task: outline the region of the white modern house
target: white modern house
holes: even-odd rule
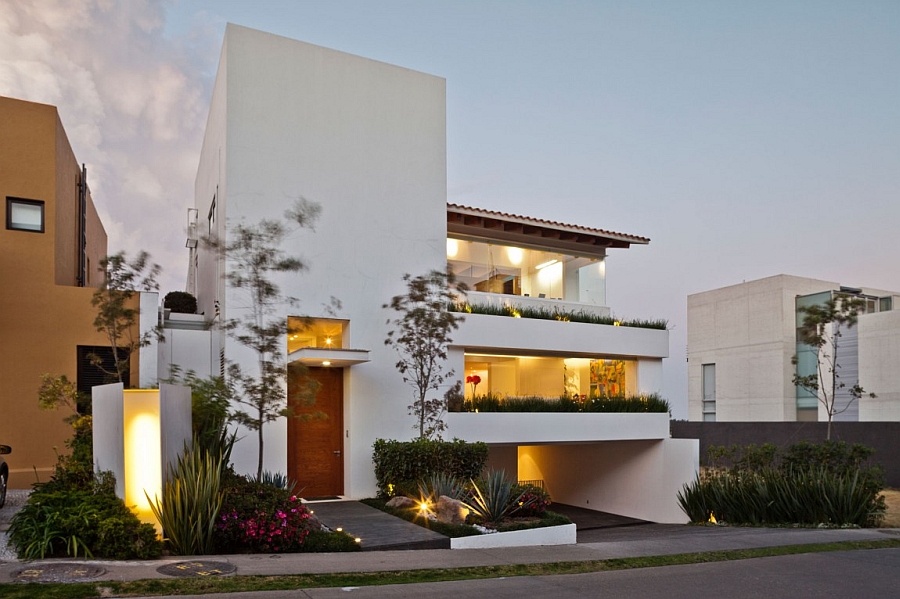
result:
[[[447,204],[445,82],[442,78],[233,25],[227,25],[196,182],[192,238],[211,234],[227,240],[229,224],[281,217],[295,198],[305,197],[323,208],[314,230],[295,233],[284,250],[305,260],[308,270],[277,279],[285,295],[298,297],[300,304],[284,307],[284,317],[311,319],[302,331],[284,340],[288,360],[302,362],[321,385],[315,408],[327,414],[327,419],[279,421],[266,426],[266,467],[297,479],[308,495],[363,498],[376,492],[371,449],[377,439],[412,439],[414,418],[406,413],[413,393],[395,369],[396,353],[384,344],[392,314],[381,306],[406,289],[402,277],[450,267],[471,289],[468,304],[612,315],[606,303],[606,255],[650,240],[638,236]],[[555,501],[662,522],[684,522],[675,493],[698,469],[698,442],[669,438],[668,414],[550,414],[450,413],[445,437],[488,442],[491,464],[524,479],[542,479]],[[460,380],[477,373],[482,381],[477,391],[507,396],[618,395],[659,392],[663,360],[668,354],[667,330],[534,319],[472,313],[454,334],[449,363]],[[191,241],[188,289],[196,295],[210,333],[186,351],[175,343],[159,352],[161,368],[182,358],[218,371],[227,360],[253,366],[253,358],[218,326],[244,308],[240,295],[226,286],[223,277],[229,264],[220,256]],[[237,445],[233,457],[238,469],[253,472],[258,453],[250,435]],[[341,301],[340,310],[331,311],[332,297]]]
[[[866,307],[854,327],[842,329],[838,347],[839,374],[849,387],[858,381],[867,393],[876,393],[876,398],[865,396],[853,402],[846,392],[837,395],[835,421],[900,421],[900,310],[896,310],[900,297],[897,292],[843,286],[835,282],[785,275],[777,275],[688,296],[689,421],[824,421],[828,418],[824,406],[815,395],[793,384],[794,374],[806,375],[815,373],[815,352],[798,342],[797,330],[804,316],[799,309],[842,295],[864,298]],[[796,367],[792,362],[794,355],[799,358]]]

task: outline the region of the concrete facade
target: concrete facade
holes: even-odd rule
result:
[[[779,275],[691,295],[688,299],[688,393],[689,421],[711,420],[709,401],[704,414],[703,365],[715,365],[714,419],[721,422],[738,421],[765,422],[828,419],[823,406],[798,411],[797,389],[793,383],[795,368],[791,360],[797,353],[796,297],[841,290],[840,283],[785,275]],[[900,356],[896,351],[900,338],[899,311],[861,315],[856,326],[842,340],[845,346],[854,350],[852,356],[840,356],[840,363],[847,367],[855,364],[857,356],[854,345],[858,341],[859,381],[865,390],[880,395],[878,400],[864,398],[858,402],[859,420],[890,420],[897,409],[900,387],[894,373]],[[891,292],[862,288],[862,294],[875,297],[894,297]],[[856,405],[846,413],[854,418]]]
[[[414,421],[406,412],[413,393],[395,368],[396,353],[384,343],[393,314],[381,307],[406,289],[402,277],[447,268],[451,243],[470,244],[471,254],[518,251],[519,274],[508,275],[512,262],[482,275],[480,301],[519,301],[547,307],[573,304],[605,315],[605,250],[650,241],[643,238],[446,205],[446,126],[445,81],[441,78],[229,24],[226,33],[195,185],[196,230],[227,240],[229,225],[280,217],[298,196],[320,204],[322,211],[314,232],[299,231],[282,247],[288,255],[302,256],[308,267],[305,271],[276,279],[284,295],[300,298],[300,305],[284,308],[285,317],[309,317],[337,327],[335,361],[325,359],[331,349],[316,345],[296,351],[288,340],[288,355],[309,365],[341,370],[342,407],[339,454],[343,475],[342,496],[367,497],[376,491],[371,449],[376,439],[411,439]],[[668,331],[471,314],[454,334],[448,364],[462,383],[474,360],[507,360],[514,363],[495,366],[492,385],[550,396],[588,388],[587,374],[572,374],[574,360],[583,371],[590,360],[627,360],[621,394],[658,393],[662,382],[662,359],[668,355]],[[685,483],[696,469],[697,442],[661,438],[654,418],[633,421],[627,435],[610,427],[581,432],[577,439],[594,453],[629,454],[630,490],[655,498],[639,514],[662,521],[684,521],[675,511],[674,477]],[[230,264],[201,245],[192,254],[188,282],[210,324],[211,372],[216,372],[220,359],[252,366],[254,357],[220,330],[221,321],[239,315],[244,303],[239,293],[223,284]],[[545,445],[522,429],[517,437],[514,417],[504,424],[509,435],[491,445],[492,461],[502,462],[519,446],[545,447],[575,441],[566,418],[554,425]],[[265,426],[265,469],[289,471],[289,425],[282,419]],[[239,472],[256,471],[255,434],[247,434],[231,455]],[[468,424],[470,414],[449,414],[446,436],[478,441],[477,426]],[[574,479],[562,477],[555,484],[554,493],[575,498]],[[659,483],[658,469],[683,458],[670,479]],[[601,470],[596,471],[589,494],[600,493]],[[541,467],[578,468],[548,459]],[[512,469],[523,478],[523,463],[516,458]],[[334,297],[342,304],[334,314],[328,307]],[[644,445],[628,445],[635,439],[653,439]],[[176,347],[162,361],[175,361]],[[604,510],[603,499],[590,506]]]

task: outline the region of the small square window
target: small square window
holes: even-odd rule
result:
[[[7,197],[6,214],[6,229],[37,232],[44,233],[44,201],[30,200]]]

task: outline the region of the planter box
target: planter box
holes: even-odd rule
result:
[[[576,544],[576,524],[570,524],[564,525],[507,532],[501,532],[476,536],[463,537],[450,539],[452,549],[496,548],[530,546]]]

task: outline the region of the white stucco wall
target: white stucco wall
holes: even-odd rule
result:
[[[345,495],[363,496],[375,491],[370,449],[376,437],[411,438],[413,421],[406,413],[413,396],[393,366],[396,356],[384,344],[388,314],[381,306],[403,290],[404,273],[420,274],[445,265],[446,221],[445,81],[441,78],[229,24],[214,96],[206,138],[197,181],[197,203],[202,221],[217,183],[220,224],[225,214],[229,223],[281,217],[296,197],[320,203],[323,212],[313,231],[296,232],[283,249],[290,254],[301,256],[309,266],[305,272],[277,278],[285,295],[301,298],[300,306],[284,309],[289,314],[324,316],[333,296],[343,304],[336,316],[350,320],[349,347],[370,350],[371,362],[348,368],[345,373],[345,411]],[[286,471],[286,424],[283,420],[266,426],[266,468]],[[242,471],[255,471],[256,448],[250,436],[235,447],[234,464]],[[228,289],[221,304],[224,319],[239,316],[240,295]],[[229,338],[225,344],[227,357],[253,368],[252,356]],[[208,310],[211,284],[207,283],[201,305]]]
[[[699,441],[690,439],[665,439],[654,441],[613,441],[585,444],[567,444],[519,446],[519,479],[543,479],[547,490],[555,502],[618,514],[661,523],[684,523],[689,520],[677,503],[677,494],[684,484],[692,480],[699,467]]]
[[[158,362],[157,347],[158,341],[154,333],[154,329],[158,325],[159,317],[159,292],[139,292],[139,334],[142,339],[146,337],[151,342],[138,350],[139,354],[138,363],[139,367],[138,388],[150,388],[156,385],[158,381]]]
[[[163,379],[171,375],[171,365],[177,365],[181,373],[192,371],[199,377],[204,378],[219,374],[218,365],[213,362],[213,357],[216,352],[212,350],[212,335],[210,331],[165,329],[165,340],[159,343],[158,352],[159,373]]]

